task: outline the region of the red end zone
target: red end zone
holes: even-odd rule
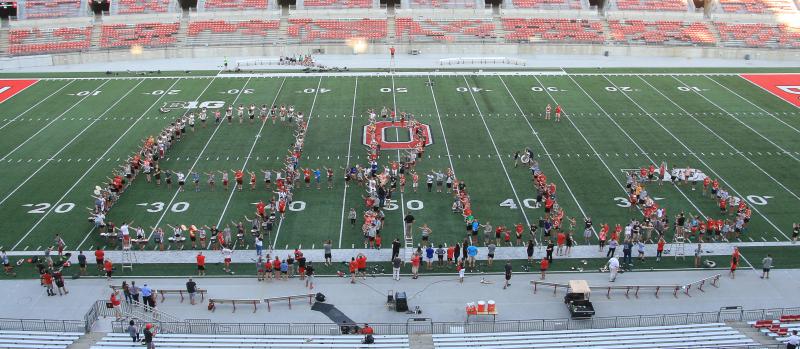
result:
[[[800,74],[740,74],[741,77],[779,97],[797,107],[800,107]]]
[[[2,103],[8,99],[32,85],[39,81],[37,80],[0,80],[0,103]]]

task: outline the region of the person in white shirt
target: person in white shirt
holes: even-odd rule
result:
[[[791,336],[789,336],[786,342],[786,348],[789,349],[796,349],[800,343],[800,337],[798,336],[798,332],[797,330],[793,330]]]
[[[611,257],[608,262],[608,266],[610,274],[609,280],[610,282],[614,282],[618,273],[620,265],[619,260],[615,257]]]
[[[232,259],[232,250],[231,250],[227,246],[223,247],[222,252],[224,259],[224,264],[225,266],[224,271],[227,273],[232,273],[230,267],[230,266]]]

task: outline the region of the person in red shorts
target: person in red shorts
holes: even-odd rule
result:
[[[199,276],[204,276],[205,274],[205,257],[202,253],[202,251],[197,253],[199,254],[196,257],[196,262]]]
[[[447,251],[447,258],[448,264],[453,264],[454,255],[455,251],[455,247],[453,246],[448,246]]]
[[[237,189],[240,191],[242,191],[243,182],[243,178],[244,174],[242,170],[231,170],[234,172],[235,182],[236,180]]]
[[[420,266],[421,260],[421,259],[420,255],[415,253],[412,257],[411,259],[412,269],[412,275],[413,280],[418,278],[418,271]]]
[[[98,270],[99,271],[103,270],[104,258],[104,252],[101,248],[97,247],[99,248],[94,252],[94,254],[96,258],[96,263]]]
[[[524,230],[523,224],[518,222],[515,226],[515,233],[518,247],[523,245],[522,237]]]
[[[555,110],[556,122],[560,122],[561,112],[562,114],[562,109],[560,105],[557,105]]]
[[[110,281],[113,273],[113,265],[110,259],[106,258],[103,263],[103,268],[108,280]]]
[[[546,276],[546,271],[548,270],[550,262],[549,261],[546,257],[541,260],[540,264],[541,276],[541,280],[545,280]]]
[[[559,231],[557,234],[557,244],[556,255],[563,255],[564,251],[563,249],[566,241],[566,236],[563,232]]]

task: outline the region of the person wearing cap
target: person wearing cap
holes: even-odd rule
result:
[[[144,335],[144,341],[147,348],[148,349],[155,349],[154,340],[154,338],[156,334],[152,324],[148,322],[145,326]]]
[[[142,303],[146,305],[149,305],[153,303],[152,300],[152,289],[145,283],[141,289],[140,287],[140,292],[142,296]]]

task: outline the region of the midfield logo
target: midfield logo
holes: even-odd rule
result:
[[[174,110],[193,109],[202,108],[213,109],[217,109],[222,108],[226,105],[224,101],[206,101],[202,102],[194,101],[171,101],[169,102],[164,102],[164,105],[159,109],[163,112],[169,112]]]
[[[391,150],[404,149],[414,149],[422,139],[426,139],[425,146],[433,145],[432,133],[429,125],[421,123],[417,123],[415,129],[410,129],[406,123],[386,121],[380,121],[375,124],[375,133],[369,133],[369,125],[364,125],[362,140],[363,144],[369,146],[374,140],[380,145],[382,150],[393,149]],[[396,132],[400,135],[407,134],[408,141],[386,141],[386,135],[388,131],[391,136]]]

